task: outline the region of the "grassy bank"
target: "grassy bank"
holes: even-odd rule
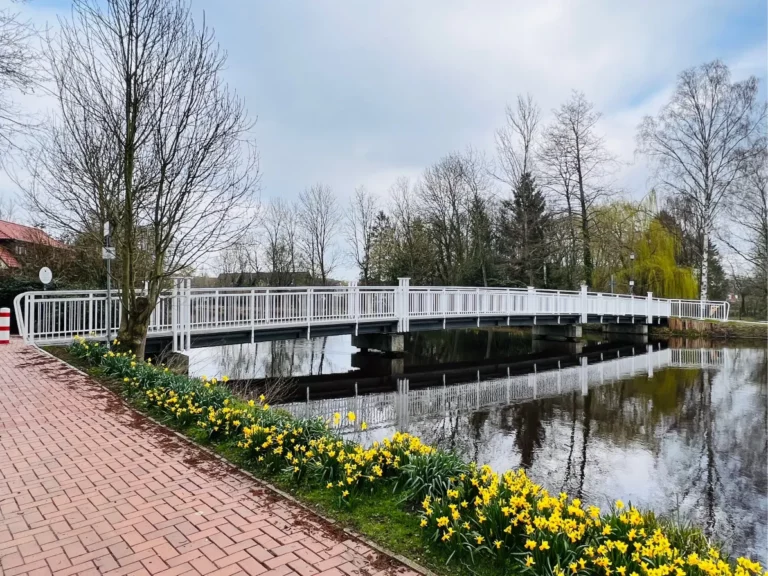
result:
[[[690,338],[723,339],[731,340],[740,339],[753,339],[764,340],[768,339],[768,324],[749,323],[732,321],[724,322],[712,322],[671,318],[667,327],[651,326],[650,331],[651,335],[662,337],[676,336]]]
[[[497,474],[491,468],[463,462],[458,456],[423,444],[417,437],[400,433],[368,448],[339,435],[338,427],[356,421],[355,413],[337,414],[328,422],[316,419],[298,419],[269,407],[265,400],[242,402],[214,379],[191,379],[141,361],[128,354],[114,354],[98,344],[81,341],[55,354],[87,370],[138,408],[225,456],[230,461],[269,481],[384,546],[444,574],[506,574],[660,576],[762,574],[762,567],[746,558],[728,559],[697,530],[667,522],[620,501],[604,511],[563,494],[553,495],[518,470]]]

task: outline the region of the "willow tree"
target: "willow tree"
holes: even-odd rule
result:
[[[258,160],[250,135],[251,124],[243,103],[220,79],[227,59],[204,20],[196,25],[185,0],[74,0],[71,17],[60,19],[60,33],[47,39],[46,52],[58,108],[28,161],[32,179],[26,189],[33,204],[54,226],[75,233],[98,234],[104,222],[110,222],[119,260],[115,279],[121,291],[122,314],[119,335],[124,346],[142,354],[150,316],[169,277],[188,270],[203,257],[237,243],[251,223],[251,201],[258,177]],[[147,281],[148,293],[142,296],[134,288]]]
[[[699,290],[694,271],[690,268],[679,266],[677,262],[679,246],[675,235],[670,231],[657,219],[653,219],[640,236],[634,246],[636,261],[632,272],[637,283],[639,290],[653,292],[657,297],[674,298],[694,298]]]

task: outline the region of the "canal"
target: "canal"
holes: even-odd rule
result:
[[[762,343],[726,346],[704,341],[605,341],[600,335],[579,343],[543,343],[531,340],[530,332],[472,330],[406,334],[404,354],[394,357],[357,350],[347,336],[194,349],[190,359],[190,375],[229,376],[235,389],[245,396],[265,389],[281,400],[284,408],[296,414],[331,417],[335,411],[353,410],[368,423],[368,431],[352,428],[341,431],[367,444],[392,434],[397,428],[419,435],[423,440],[499,470],[521,468],[552,491],[563,491],[602,507],[617,499],[702,527],[707,534],[723,542],[731,553],[753,556],[765,565],[768,559],[768,355]]]

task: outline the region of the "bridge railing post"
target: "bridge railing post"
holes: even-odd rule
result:
[[[308,288],[306,296],[307,300],[307,339],[310,339],[311,335],[311,322],[313,311],[313,288]]]
[[[649,291],[647,294],[647,299],[646,306],[647,310],[646,315],[646,324],[653,324],[653,293]]]
[[[530,314],[535,316],[536,312],[536,291],[534,287],[528,285],[527,290],[527,294],[526,311]]]
[[[580,293],[581,311],[581,323],[586,324],[588,320],[588,300],[587,285],[584,283],[582,283]]]
[[[398,332],[407,332],[409,329],[410,303],[409,295],[410,277],[403,277],[398,279],[399,285],[396,294],[396,308],[398,312]]]
[[[191,348],[191,336],[192,314],[191,278],[188,277],[184,279],[184,290],[185,294],[184,303],[184,316],[185,320],[184,341],[183,350],[181,351],[188,352]]]
[[[173,284],[171,302],[171,320],[173,337],[172,350],[174,352],[179,352],[179,280],[178,278],[173,278]]]
[[[256,309],[256,298],[255,289],[252,288],[250,291],[250,316],[251,338],[251,343],[253,344],[255,340],[255,331]]]

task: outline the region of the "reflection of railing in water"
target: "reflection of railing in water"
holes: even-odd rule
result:
[[[728,362],[727,349],[671,349],[655,350],[649,345],[645,354],[628,356],[589,365],[585,356],[579,366],[515,376],[510,376],[457,385],[432,387],[411,391],[407,379],[398,380],[398,390],[394,392],[289,403],[280,407],[299,417],[319,417],[329,418],[335,413],[356,412],[356,426],[364,421],[371,427],[394,425],[403,428],[410,420],[455,411],[477,410],[486,407],[520,402],[577,391],[586,396],[589,387],[612,383],[642,373],[653,376],[654,370],[669,367],[722,367]]]

